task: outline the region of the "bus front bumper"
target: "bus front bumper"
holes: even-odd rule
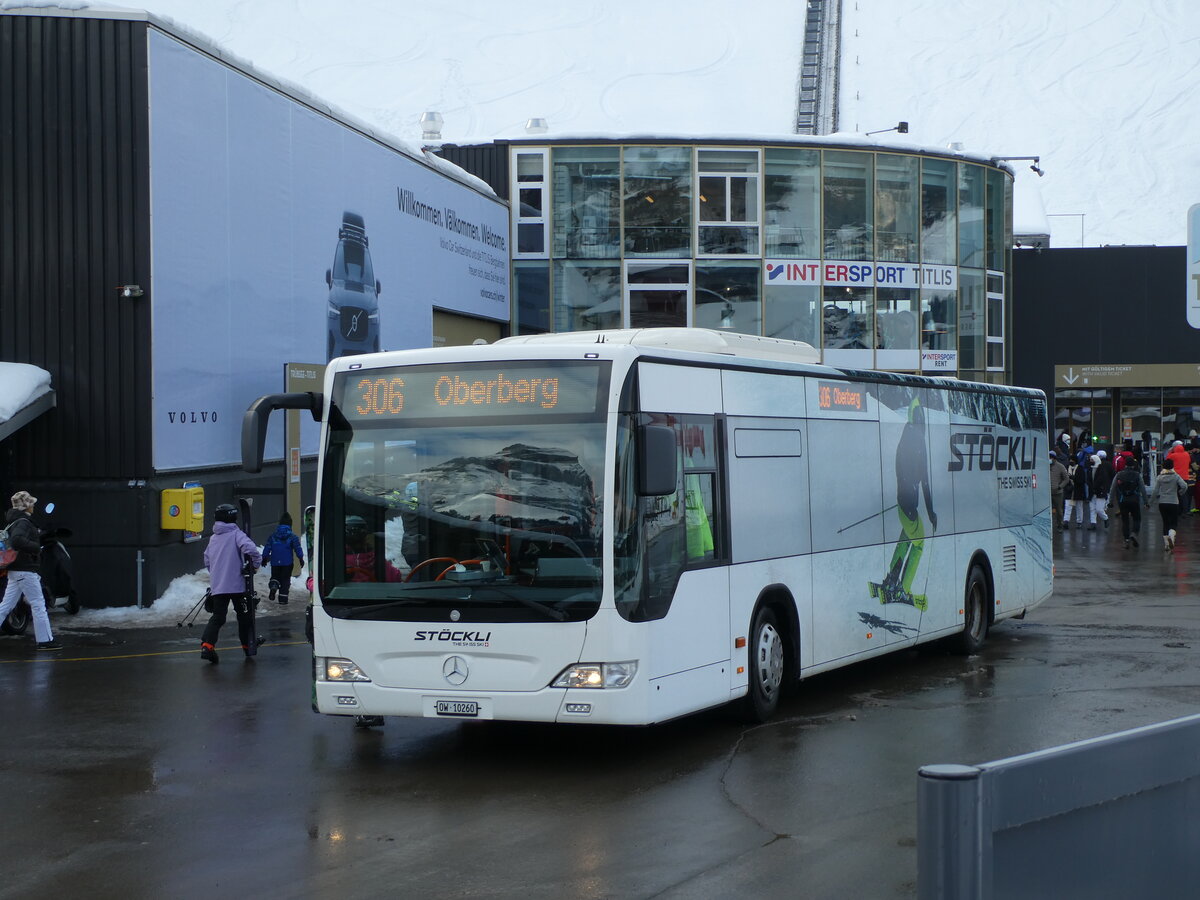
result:
[[[647,720],[642,702],[629,704],[631,687],[620,691],[553,688],[530,692],[491,692],[437,691],[383,687],[369,682],[339,682],[315,681],[313,695],[313,709],[322,714],[352,716],[389,716],[431,718],[466,721],[477,720],[497,720],[570,723],[645,724]],[[623,702],[614,702],[619,693]]]

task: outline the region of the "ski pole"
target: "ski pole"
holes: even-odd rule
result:
[[[877,516],[883,515],[898,506],[898,503],[892,505],[881,511],[870,515],[856,522],[837,530],[837,533],[840,534],[844,531],[864,523]]]
[[[198,611],[202,604],[204,603],[205,597],[202,597],[182,619],[177,623],[177,627],[181,627],[186,623],[191,626],[192,622],[188,622],[188,619],[198,617]]]

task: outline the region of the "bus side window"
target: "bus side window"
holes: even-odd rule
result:
[[[712,500],[714,488],[714,477],[713,473],[693,474],[685,475],[685,514],[688,562],[692,562],[714,558],[714,541],[712,527]]]
[[[692,564],[714,559],[718,555],[719,537],[714,531],[719,523],[716,505],[718,495],[718,455],[716,423],[712,416],[683,416],[680,423],[681,447],[683,452],[685,516],[688,564]]]

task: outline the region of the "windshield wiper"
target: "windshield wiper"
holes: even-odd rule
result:
[[[568,615],[561,610],[550,606],[523,595],[504,590],[491,583],[479,583],[476,588],[493,592],[501,596],[515,601],[529,608],[540,612],[550,618],[561,622],[567,620]]]
[[[386,602],[360,606],[332,600],[322,605],[326,606],[337,606],[346,609],[343,617],[352,619],[400,606],[426,605],[431,598],[403,598],[391,600]],[[466,599],[456,597],[448,599],[461,600]]]

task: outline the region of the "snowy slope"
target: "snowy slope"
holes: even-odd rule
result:
[[[1035,179],[1053,230],[1053,246],[1079,246],[1082,223],[1084,244],[1184,244],[1188,205],[1200,201],[1200,5],[1194,0],[1053,0],[1037,4],[1005,4],[984,0],[907,0],[902,6],[885,0],[844,0],[840,128],[872,131],[908,119],[911,138],[934,147],[960,140],[966,149],[1002,155],[1040,155],[1045,177],[1037,180],[1024,163],[1013,163],[1020,177]]]

